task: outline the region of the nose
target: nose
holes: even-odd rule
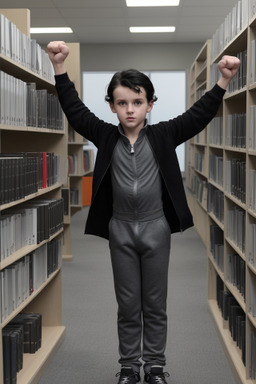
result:
[[[133,107],[132,103],[129,103],[127,106],[127,113],[131,114],[132,112],[133,114],[134,109],[133,111]]]

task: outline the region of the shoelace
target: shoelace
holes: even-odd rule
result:
[[[135,373],[132,373],[132,374],[124,376],[122,379],[120,384],[129,384],[130,382],[130,378],[135,378],[137,381],[137,377]],[[117,377],[121,375],[121,372],[118,372],[115,376]]]
[[[167,377],[168,377],[171,375],[167,372],[165,372],[160,375],[154,375],[154,380],[155,378],[156,383],[162,384],[166,382],[165,381],[164,378]]]

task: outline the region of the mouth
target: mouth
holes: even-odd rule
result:
[[[133,117],[127,117],[127,119],[125,120],[130,121],[134,121],[136,119]]]

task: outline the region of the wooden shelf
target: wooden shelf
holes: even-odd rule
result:
[[[54,83],[46,79],[25,67],[24,67],[8,57],[7,57],[0,53],[0,69],[6,73],[10,74],[26,82],[36,82],[37,84],[38,89],[47,89],[53,93],[55,93],[55,87]]]
[[[245,384],[255,384],[255,381],[246,378],[246,371],[245,367],[242,362],[241,357],[241,353],[237,347],[235,342],[231,338],[229,330],[223,326],[223,319],[220,313],[220,311],[215,300],[209,300],[208,302],[215,325],[225,352],[228,359],[233,372],[234,376],[238,383]],[[232,353],[229,352],[232,351]]]
[[[56,352],[63,340],[65,335],[65,327],[62,326],[42,327],[42,347],[34,354],[24,354],[23,369],[17,374],[17,380],[18,384],[37,384],[45,368],[53,356]]]
[[[35,298],[44,290],[44,288],[48,286],[49,284],[56,276],[60,271],[59,268],[57,271],[53,272],[45,282],[36,290],[29,296],[28,297],[25,301],[21,303],[19,307],[13,311],[11,315],[6,318],[1,324],[1,327],[4,328],[10,321],[14,319],[16,315],[25,309],[28,305],[28,304],[32,303]]]
[[[8,131],[19,130],[19,132],[23,132],[21,131],[27,132],[31,132],[42,133],[51,134],[64,135],[65,133],[64,131],[60,130],[51,129],[34,127],[22,126],[15,126],[0,124],[0,130],[4,131]]]
[[[60,261],[59,265],[54,267],[55,271],[46,278],[49,272],[45,269],[41,281],[45,280],[41,285],[34,275],[33,280],[35,280],[34,291],[29,296],[28,287],[26,293],[14,303],[12,312],[9,306],[4,313],[5,318],[0,324],[0,384],[4,383],[4,372],[2,330],[20,313],[40,313],[42,317],[42,347],[34,354],[24,354],[23,367],[17,376],[17,384],[37,384],[44,369],[64,338],[65,328],[62,323],[62,270]],[[6,153],[29,152],[51,152],[61,157],[58,182],[53,185],[19,199],[0,206],[0,212],[6,213],[8,209],[12,207],[12,212],[20,209],[25,202],[52,199],[62,199],[62,186],[68,184],[67,173],[67,164],[63,159],[67,159],[68,151],[67,144],[68,134],[67,129],[63,130],[23,126],[15,126],[0,124],[0,151]],[[0,70],[13,77],[20,79],[24,82],[32,82],[36,84],[36,90],[45,89],[56,96],[55,84],[47,79],[0,53]],[[1,277],[6,276],[3,272],[16,263],[20,265],[24,257],[34,252],[42,247],[46,248],[47,243],[64,237],[65,249],[63,246],[63,253],[67,253],[70,249],[70,217],[65,222],[64,227],[41,243],[23,247],[0,262]],[[29,37],[30,23],[30,11],[26,9],[0,9],[0,13],[4,15],[23,33]],[[46,268],[46,252],[44,258]],[[41,266],[35,269],[41,270]],[[28,282],[28,276],[26,276],[26,282]]]
[[[78,210],[82,209],[82,196],[83,192],[82,187],[82,179],[85,174],[83,167],[83,148],[85,144],[83,140],[83,137],[69,127],[68,129],[71,129],[72,139],[68,143],[68,153],[71,154],[75,153],[77,155],[78,167],[79,171],[75,174],[69,174],[71,187],[77,189],[78,199],[78,204],[74,204],[72,201],[70,206],[71,210],[71,215],[75,214]],[[80,43],[68,43],[70,53],[67,59],[67,63],[66,63],[70,79],[74,82],[77,92],[81,96],[82,91],[81,81],[80,58]]]
[[[188,158],[187,171],[187,189],[193,189],[193,180],[202,175],[197,171],[195,166],[197,157],[204,153],[201,166],[205,180],[211,192],[207,197],[209,209],[221,202],[224,210],[220,216],[223,222],[216,217],[214,212],[200,209],[196,197],[192,193],[188,193],[190,206],[194,217],[195,224],[207,248],[208,266],[208,302],[219,336],[232,368],[235,378],[239,384],[255,384],[256,380],[250,374],[252,357],[251,346],[251,332],[256,333],[256,319],[249,312],[250,300],[256,300],[256,291],[252,299],[253,282],[256,278],[256,268],[250,264],[249,255],[253,253],[249,232],[249,225],[256,225],[256,213],[250,209],[251,195],[255,191],[250,186],[250,171],[256,171],[256,164],[255,157],[256,149],[252,145],[251,114],[251,106],[256,106],[256,83],[250,84],[251,41],[256,40],[256,15],[252,22],[243,27],[241,31],[226,44],[220,52],[216,53],[216,39],[219,34],[214,35],[212,41],[207,41],[195,59],[190,71],[190,83],[188,87],[191,93],[188,98],[190,103],[194,102],[194,84],[204,84],[207,90],[217,82],[216,69],[216,64],[222,56],[226,54],[242,56],[243,52],[247,51],[246,56],[247,60],[246,64],[242,63],[246,80],[240,73],[240,83],[233,84],[232,91],[227,91],[223,99],[222,105],[216,115],[219,120],[207,129],[206,140],[196,144],[195,138],[190,140],[187,147]],[[224,320],[220,308],[222,304],[218,294],[227,291],[240,307],[245,319],[246,328],[245,337],[245,364],[244,364],[241,350],[237,346],[230,333],[228,324],[229,320]],[[230,146],[238,134],[231,122],[230,114],[236,118],[239,113],[243,117],[246,128],[241,134],[240,139],[245,137],[246,146],[242,148],[243,140],[233,142],[241,147]],[[237,259],[244,270],[244,275],[240,279],[245,279],[244,286],[235,285],[233,273],[234,264]],[[234,182],[234,174],[230,175],[230,164],[232,160],[239,161],[245,169],[244,174]],[[222,186],[215,181],[215,175],[211,167],[214,156],[219,162],[215,163],[219,173],[222,177],[216,180],[224,181]],[[245,227],[239,226],[237,216],[228,219],[232,210],[239,212],[238,216]],[[216,244],[212,238],[212,229],[217,231],[219,238],[216,238]],[[245,202],[239,198],[239,187],[245,195]],[[245,185],[238,185],[239,181],[245,178]],[[207,69],[201,65],[205,60]],[[232,262],[231,256],[236,257]]]
[[[57,183],[52,186],[42,189],[39,190],[35,193],[28,195],[21,199],[17,200],[1,205],[0,206],[0,211],[16,206],[31,200],[35,198],[40,197],[52,191],[57,190],[61,187],[61,183]]]
[[[50,241],[51,241],[62,233],[63,233],[63,229],[61,229],[53,235],[48,239],[38,244],[28,245],[18,250],[12,254],[2,261],[0,263],[0,270],[1,270],[7,267],[20,259],[26,255],[34,251],[39,248],[43,245]]]

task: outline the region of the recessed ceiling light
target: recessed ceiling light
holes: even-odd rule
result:
[[[129,29],[131,33],[168,33],[175,32],[175,26],[161,26],[159,27],[130,27]]]
[[[179,6],[180,0],[126,0],[126,3],[127,7],[150,7],[169,6]]]
[[[71,28],[67,27],[42,27],[38,28],[30,28],[30,33],[33,34],[45,34],[62,33],[73,33],[73,31]]]

